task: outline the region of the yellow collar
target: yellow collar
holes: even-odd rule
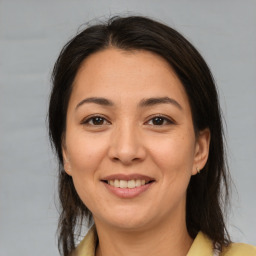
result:
[[[95,226],[94,224],[90,230],[89,230],[87,234],[77,247],[74,252],[71,256],[95,256],[95,253],[97,241],[97,235]]]
[[[192,244],[188,253],[187,256],[203,256],[207,255],[212,256],[213,254],[213,244],[211,240],[205,235],[201,232],[199,232],[196,237]]]
[[[187,255],[188,256],[213,256],[218,254],[214,254],[212,241],[205,235],[201,232],[199,232],[194,241]],[[95,256],[95,251],[97,243],[97,238],[96,229],[94,225],[88,232],[84,239],[80,243],[71,256]],[[238,256],[245,255],[256,256],[256,247],[250,245],[244,244],[240,244],[233,243],[229,247],[225,248],[221,256]]]

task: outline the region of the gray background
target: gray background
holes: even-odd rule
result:
[[[232,175],[237,189],[233,194],[233,210],[230,216],[229,225],[233,240],[256,244],[256,189],[255,185],[256,177],[256,117],[255,113],[256,105],[256,0],[239,1],[231,0],[222,1],[198,0],[163,1],[145,0],[114,1],[100,0],[96,1],[68,0],[43,1],[15,0],[1,0],[0,5],[0,173],[0,256],[29,255],[46,256],[57,255],[55,231],[57,224],[57,212],[55,207],[56,183],[56,166],[55,159],[50,149],[45,121],[47,110],[48,95],[50,90],[50,74],[55,60],[62,46],[74,35],[81,24],[97,17],[108,17],[114,14],[141,14],[156,18],[172,26],[184,34],[200,51],[210,66],[218,84],[222,106],[227,125],[228,153]]]

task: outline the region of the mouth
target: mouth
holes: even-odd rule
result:
[[[105,183],[111,186],[116,188],[120,188],[127,189],[127,188],[131,189],[147,185],[148,184],[154,182],[154,180],[140,179],[132,179],[128,180],[120,179],[110,179],[108,180],[101,180]]]
[[[100,180],[105,185],[106,189],[118,197],[121,198],[131,199],[143,194],[151,188],[152,186],[156,181],[154,178],[147,176],[139,174],[112,174],[114,175],[107,176]]]

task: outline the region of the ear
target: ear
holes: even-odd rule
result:
[[[207,161],[209,153],[210,139],[210,130],[207,128],[201,131],[200,131],[197,137],[195,151],[194,163],[193,167],[192,174],[193,175],[197,174],[199,171],[203,169]]]
[[[63,142],[62,149],[63,163],[65,172],[69,175],[72,176],[71,167],[69,158],[67,150],[65,145]]]

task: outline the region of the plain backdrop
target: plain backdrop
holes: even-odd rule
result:
[[[76,33],[79,26],[93,19],[105,19],[113,15],[141,14],[157,19],[175,28],[188,38],[202,54],[212,70],[218,85],[221,103],[227,126],[228,155],[231,171],[236,188],[233,194],[233,207],[228,224],[233,240],[256,244],[256,128],[256,24],[256,0],[215,0],[128,0],[100,0],[94,1],[72,0],[0,0],[0,196],[0,256],[28,255],[47,256],[58,255],[55,232],[56,231],[58,214],[55,206],[56,188],[56,163],[48,142],[46,120],[48,99],[51,85],[50,76],[54,63],[63,45]]]

